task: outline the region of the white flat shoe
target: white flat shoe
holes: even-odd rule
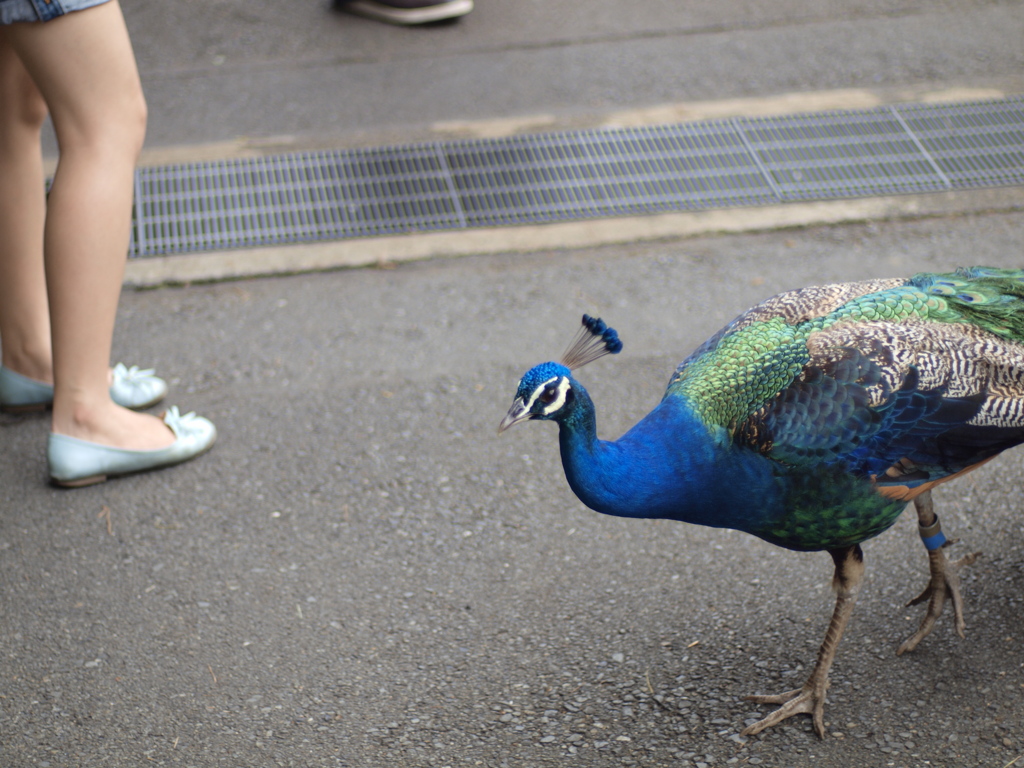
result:
[[[47,451],[50,477],[53,484],[64,487],[79,487],[99,483],[113,477],[160,468],[180,463],[198,456],[211,448],[217,437],[216,429],[210,421],[191,412],[180,416],[177,407],[170,407],[162,419],[175,435],[175,442],[167,447],[150,451],[125,450],[54,433],[49,434]]]
[[[159,402],[166,396],[168,389],[166,382],[155,375],[154,369],[141,369],[137,366],[126,367],[123,363],[119,363],[113,367],[113,382],[110,388],[111,397],[115,403],[130,409],[145,409]]]
[[[0,365],[0,411],[14,413],[41,411],[52,405],[54,391],[51,385],[31,379]]]
[[[132,409],[145,409],[161,401],[169,389],[164,380],[156,376],[153,369],[141,369],[137,366],[127,367],[119,362],[112,370],[111,398],[119,405]],[[54,394],[52,385],[32,379],[0,366],[0,411],[15,413],[21,413],[44,410],[52,406]]]

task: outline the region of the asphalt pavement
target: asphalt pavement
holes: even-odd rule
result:
[[[443,766],[902,767],[1006,767],[1024,762],[1024,526],[1019,509],[1024,452],[1012,451],[935,494],[947,534],[962,538],[952,553],[985,553],[965,575],[967,638],[956,638],[948,615],[914,653],[897,658],[894,649],[917,626],[921,609],[903,606],[924,587],[928,568],[911,513],[866,546],[867,578],[833,671],[823,741],[801,716],[748,740],[737,734],[765,712],[742,697],[796,687],[811,668],[832,607],[830,557],[783,551],[744,534],[674,523],[611,519],[586,510],[566,487],[552,425],[528,424],[495,434],[524,370],[561,353],[585,311],[617,327],[626,349],[580,372],[597,405],[601,437],[619,436],[657,402],[676,363],[737,313],[773,293],[802,285],[941,270],[969,262],[1019,268],[1024,250],[1024,208],[1007,198],[946,195],[942,206],[875,219],[616,244],[471,254],[461,258],[124,292],[115,340],[117,359],[157,368],[172,384],[168,403],[208,415],[221,432],[213,452],[185,465],[68,492],[46,484],[46,418],[0,416],[0,766]],[[773,97],[860,93],[893,100],[955,91],[1012,93],[1024,70],[1024,12],[1018,2],[648,2],[627,7],[607,0],[486,2],[458,24],[400,30],[342,14],[316,3],[125,1],[151,109],[149,158],[372,143],[649,119],[702,104],[761,103]]]

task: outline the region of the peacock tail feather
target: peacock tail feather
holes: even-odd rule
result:
[[[941,296],[946,301],[940,312],[937,307],[934,320],[940,319],[940,314],[944,312],[946,322],[964,322],[1004,338],[1024,342],[1024,314],[1021,309],[1024,298],[1024,271],[976,267],[961,269],[950,275],[920,274],[908,282],[931,296]]]

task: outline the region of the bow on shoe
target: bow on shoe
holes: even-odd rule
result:
[[[126,367],[123,363],[117,363],[112,370],[112,383],[110,389],[111,396],[114,401],[124,407],[135,409],[147,408],[157,403],[164,398],[168,390],[166,382],[155,375],[155,369],[142,369],[137,366]]]
[[[144,379],[153,377],[155,374],[155,369],[142,369],[135,365],[127,367],[122,363],[117,363],[113,369],[113,374],[115,381],[122,381],[130,384],[139,382]]]
[[[208,431],[208,421],[193,411],[181,415],[178,406],[170,406],[163,416],[163,421],[175,434],[179,439],[191,437],[202,434]]]

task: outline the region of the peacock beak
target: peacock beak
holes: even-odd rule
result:
[[[522,397],[515,400],[507,414],[499,425],[498,432],[503,432],[515,424],[529,419],[531,415]]]

